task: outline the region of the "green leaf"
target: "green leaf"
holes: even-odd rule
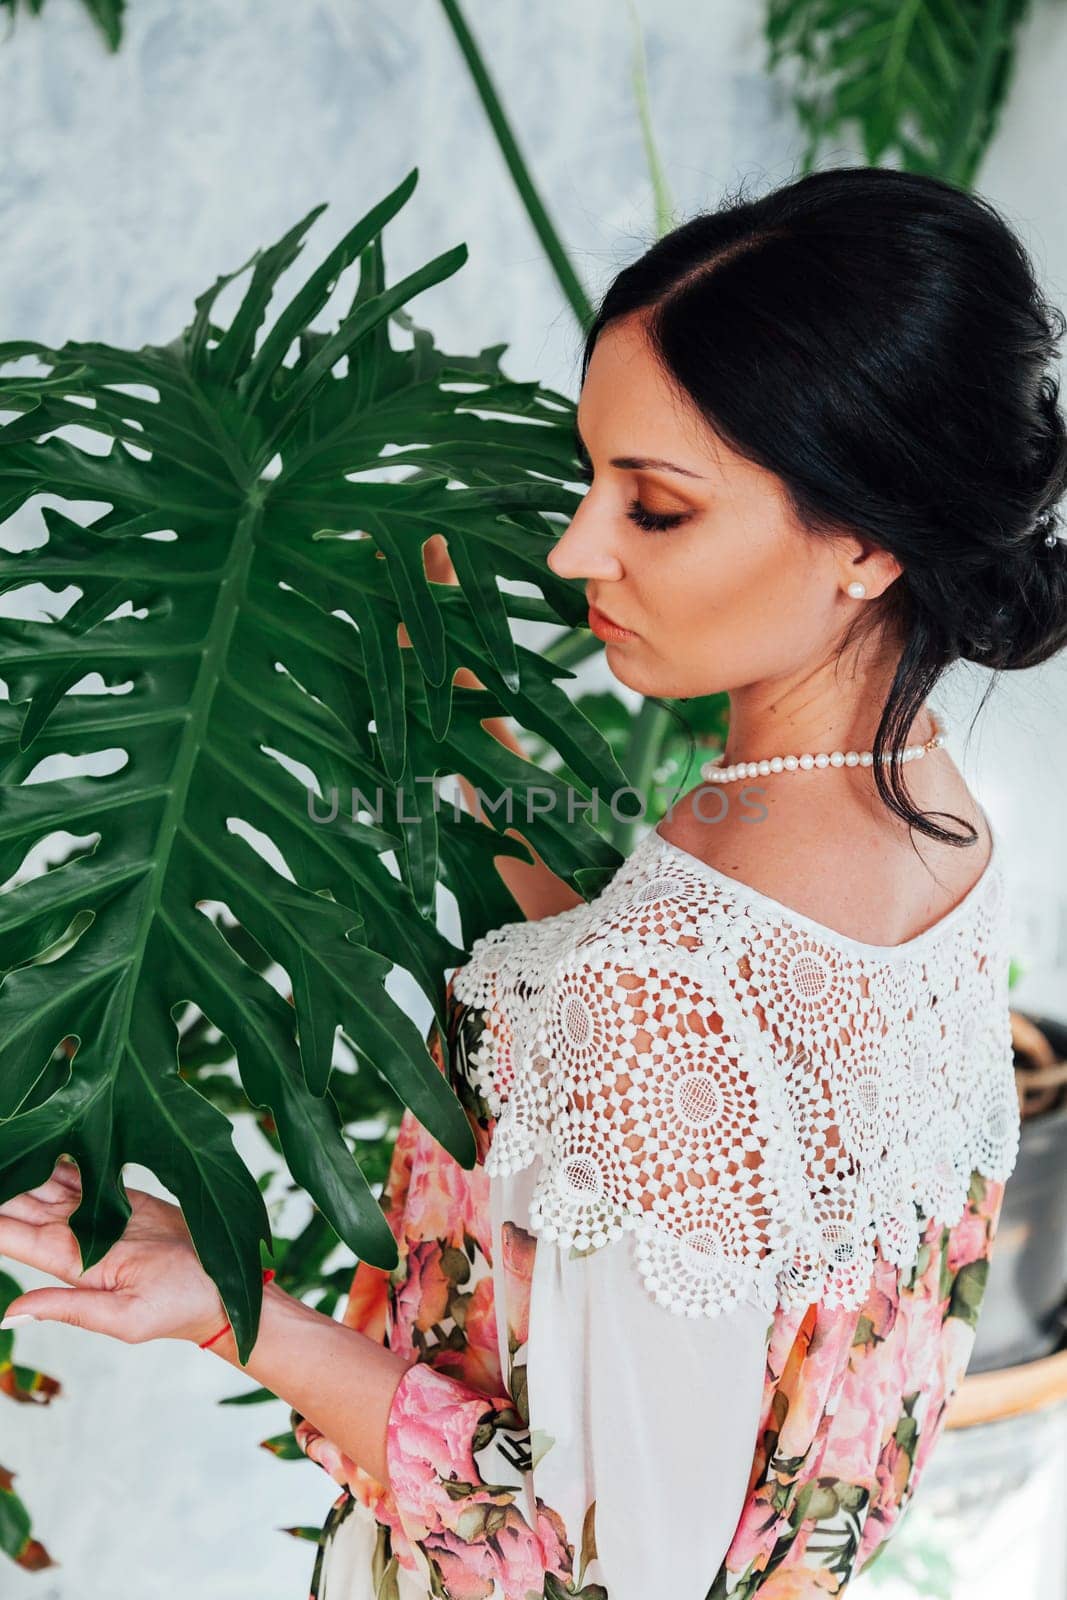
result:
[[[117,51],[121,42],[123,21],[125,9],[125,0],[82,0],[83,5],[102,35],[110,50]],[[24,10],[35,16],[40,14],[44,0],[0,0],[0,10],[7,8],[13,17]]]
[[[0,1550],[17,1561],[30,1539],[31,1518],[22,1500],[4,1480],[5,1475],[0,1469]]]
[[[46,1566],[56,1565],[40,1540],[33,1537],[29,1511],[14,1490],[14,1474],[4,1467],[0,1467],[0,1550],[27,1571],[39,1571]]]
[[[992,136],[1014,67],[1019,30],[1029,11],[1029,0],[865,0],[857,6],[848,0],[769,0],[764,23],[770,68],[787,67],[797,115],[810,135],[803,170],[811,171],[825,142],[839,143],[848,128],[871,165],[885,162],[940,177],[965,187],[970,184]]]
[[[275,1435],[261,1441],[262,1448],[267,1449],[280,1460],[293,1461],[307,1458],[300,1448],[293,1433],[289,1431],[281,1434]]]
[[[254,1342],[262,1300],[261,1261],[273,1243],[262,1189],[233,1150],[231,1114],[248,1110],[322,1220],[319,1237],[389,1269],[397,1246],[357,1154],[382,1178],[380,1148],[405,1106],[463,1167],[476,1159],[471,1125],[393,982],[406,973],[444,1026],[445,972],[466,956],[436,925],[437,886],[456,893],[466,941],[518,914],[492,860],[526,846],[440,804],[434,780],[460,771],[488,788],[509,786],[524,838],[568,882],[618,866],[620,853],[582,816],[568,820],[569,785],[503,748],[481,724],[502,713],[553,743],[584,793],[626,784],[611,747],[559,686],[573,673],[514,642],[512,617],[584,623],[583,589],[546,567],[559,522],[577,506],[572,404],[502,371],[500,346],[467,357],[440,352],[403,303],[460,266],[466,247],[448,249],[392,287],[386,282],[381,231],[414,191],[415,171],[345,233],[276,316],[270,298],[323,206],[198,297],[191,322],[169,343],[130,351],[95,342],[0,344],[0,404],[14,419],[0,430],[0,519],[40,520],[42,543],[0,556],[0,593],[74,591],[74,603],[0,619],[0,878],[0,1195],[6,1199],[45,1180],[62,1151],[77,1159],[84,1195],[70,1222],[87,1267],[109,1250],[129,1219],[123,1164],[146,1164],[179,1199],[200,1258],[220,1289],[244,1361]],[[422,546],[443,530],[460,580],[456,589],[426,583]],[[310,327],[348,269],[359,281],[334,331]],[[215,322],[218,294],[245,273],[250,281],[228,328]],[[69,857],[48,871],[29,865],[37,849],[59,837],[74,838]],[[346,1128],[366,1114],[379,1117],[379,1141]],[[453,690],[458,667],[472,668],[485,690]],[[513,596],[497,578],[535,586],[541,598]],[[293,1290],[308,1282],[317,1255],[294,1267]],[[338,1061],[338,1032],[358,1069]]]

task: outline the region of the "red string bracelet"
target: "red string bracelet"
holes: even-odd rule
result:
[[[214,1335],[199,1344],[199,1348],[208,1348],[232,1328],[228,1319],[224,1326]],[[263,1269],[262,1276],[264,1285],[270,1282],[276,1277],[275,1269]]]

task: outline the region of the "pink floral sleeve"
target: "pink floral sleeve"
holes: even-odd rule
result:
[[[546,1575],[553,1574],[571,1590],[573,1552],[560,1517],[533,1494],[530,1431],[511,1399],[488,1397],[419,1361],[403,1375],[393,1400],[386,1431],[391,1493],[407,1542],[418,1546],[438,1573],[442,1587],[434,1591],[458,1599],[499,1593],[506,1600],[527,1600],[544,1595]]]
[[[415,1360],[401,1378],[391,1404],[387,1433],[388,1484],[379,1483],[295,1410],[290,1419],[299,1448],[345,1491],[335,1503],[338,1522],[347,1514],[349,1496],[360,1502],[388,1533],[388,1552],[444,1600],[542,1600],[550,1572],[574,1595],[573,1578],[592,1559],[591,1527],[579,1529],[579,1550],[571,1548],[561,1516],[536,1498],[526,1402],[525,1353],[530,1282],[535,1239],[515,1223],[505,1222],[501,1246],[506,1292],[503,1305],[496,1306],[490,1269],[488,1180],[480,1162],[490,1141],[491,1117],[467,1069],[467,1055],[485,1024],[484,1016],[454,1002],[450,983],[450,1050],[454,1084],[471,1121],[479,1152],[479,1166],[462,1170],[405,1110],[381,1201],[400,1246],[401,1267],[392,1274],[360,1262],[343,1321]],[[500,1371],[496,1316],[507,1319],[508,1371]],[[447,1058],[432,1027],[427,1043],[442,1072]]]

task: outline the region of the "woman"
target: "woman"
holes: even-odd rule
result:
[[[577,422],[592,487],[548,561],[558,575],[582,579],[615,677],[643,695],[730,694],[726,757],[640,843],[597,898],[585,904],[538,859],[499,867],[525,917],[481,938],[450,982],[448,1039],[429,1041],[472,1121],[479,1163],[467,1173],[405,1112],[382,1199],[401,1253],[392,1275],[361,1263],[340,1324],[268,1286],[249,1374],[290,1403],[299,1444],[342,1486],[325,1528],[311,1590],[321,1600],[574,1596],[630,1600],[839,1594],[885,1541],[914,1493],[968,1360],[1019,1122],[1009,1038],[1003,871],[987,818],[944,749],[926,697],[956,659],[1007,670],[1044,661],[1067,641],[1067,568],[1050,516],[1067,480],[1067,444],[1050,367],[1064,320],[1041,298],[1024,250],[989,205],[932,178],[864,168],[828,171],[682,224],[617,276],[587,339]],[[75,1286],[22,1294],[13,1306],[135,1342],[160,1336],[194,1340],[237,1366],[233,1337],[176,1209],[140,1194],[124,1238],[84,1277],[67,1221],[79,1194],[76,1170],[61,1161],[49,1182],[0,1206],[0,1249]]]

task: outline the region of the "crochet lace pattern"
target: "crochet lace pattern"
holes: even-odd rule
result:
[[[490,1176],[517,1172],[541,1157],[529,1213],[530,1228],[579,1254],[631,1232],[642,1283],[661,1305],[678,1314],[711,1316],[745,1299],[769,1310],[810,1302],[858,1309],[866,1299],[877,1253],[903,1269],[913,1265],[929,1219],[951,1226],[961,1217],[973,1173],[1004,1180],[1014,1166],[1020,1133],[1009,1012],[1003,875],[996,852],[970,893],[932,928],[899,946],[866,946],[713,869],[651,828],[596,899],[554,916],[505,924],[474,941],[468,962],[453,975],[454,996],[484,1013],[484,1028],[468,1062],[495,1123],[484,1167]]]

